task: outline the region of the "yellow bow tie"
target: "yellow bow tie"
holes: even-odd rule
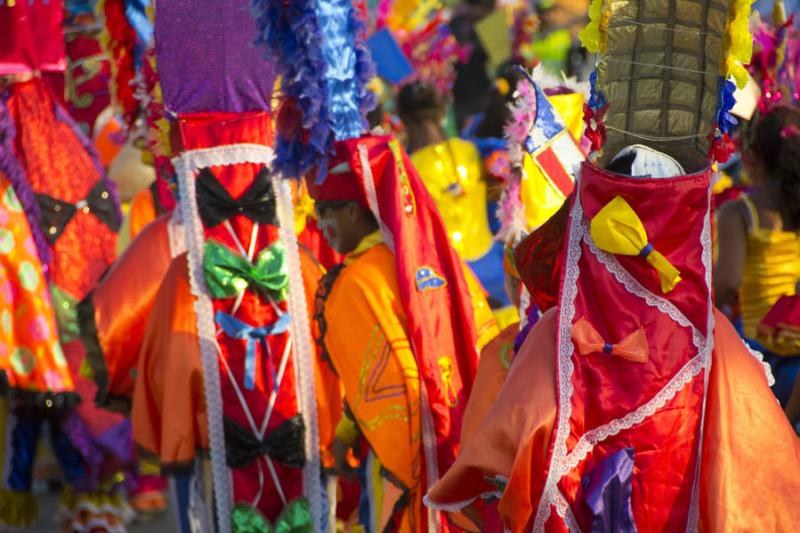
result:
[[[649,358],[649,347],[644,329],[640,328],[616,344],[607,343],[587,319],[581,317],[573,326],[572,335],[579,353],[584,356],[595,353],[603,353],[619,357],[635,363],[646,363]]]
[[[603,207],[591,221],[591,236],[597,246],[608,253],[630,256],[638,256],[645,259],[658,273],[662,292],[669,293],[681,279],[680,273],[662,254],[657,251],[649,241],[646,231],[639,217],[628,203],[621,196],[617,196]]]

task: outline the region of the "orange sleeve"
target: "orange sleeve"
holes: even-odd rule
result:
[[[131,372],[135,367],[145,331],[145,327],[157,293],[172,259],[169,244],[168,227],[169,215],[164,215],[143,231],[115,263],[90,296],[91,307],[86,303],[81,303],[81,333],[98,387],[98,401],[102,404],[114,398],[130,398],[133,392],[133,383]]]
[[[208,437],[201,357],[197,335],[196,315],[194,311],[194,298],[191,294],[188,277],[187,258],[184,253],[173,260],[157,295],[149,317],[136,371],[135,389],[131,416],[134,440],[144,449],[159,456],[162,466],[186,465],[194,460],[196,449],[208,449]]]

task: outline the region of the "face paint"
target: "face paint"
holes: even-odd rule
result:
[[[327,210],[326,216],[319,217],[317,223],[319,229],[330,246],[336,251],[341,253],[341,245],[340,238],[339,223],[336,217],[332,216],[332,210]]]

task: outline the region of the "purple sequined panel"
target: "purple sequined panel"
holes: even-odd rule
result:
[[[155,32],[158,67],[165,103],[168,109],[177,113],[200,112],[240,112],[270,109],[270,100],[275,79],[273,62],[265,58],[263,48],[255,48],[256,24],[250,12],[249,0],[169,0],[157,2]]]

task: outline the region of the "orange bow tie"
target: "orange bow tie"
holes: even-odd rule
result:
[[[649,348],[645,332],[641,327],[621,341],[615,344],[607,343],[587,319],[581,317],[573,326],[572,335],[580,355],[588,355],[594,353],[603,353],[613,355],[635,363],[646,363],[649,358]]]

